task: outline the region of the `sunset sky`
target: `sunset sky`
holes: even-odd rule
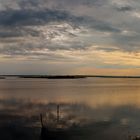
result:
[[[0,0],[0,74],[92,74],[94,75],[98,74],[103,75],[140,75],[140,0]]]

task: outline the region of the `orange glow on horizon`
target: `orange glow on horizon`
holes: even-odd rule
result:
[[[106,69],[104,68],[93,68],[83,67],[85,68],[80,68],[75,70],[74,73],[78,74],[81,73],[79,74],[90,75],[107,75],[122,76],[139,76],[140,74],[140,68],[132,69],[113,69],[109,68],[111,69],[107,68]]]

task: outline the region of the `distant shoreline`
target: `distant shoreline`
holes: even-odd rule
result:
[[[26,79],[30,78],[34,78],[47,79],[76,79],[87,78],[91,78],[89,77],[93,78],[91,77],[96,78],[140,78],[140,76],[112,76],[98,75],[0,75],[0,79],[5,79],[7,77],[11,77],[24,78],[28,78]]]

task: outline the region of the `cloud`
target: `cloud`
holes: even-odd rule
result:
[[[7,28],[0,27],[0,39],[3,39],[10,38],[8,39],[13,38],[17,38],[18,39],[20,37],[27,37],[25,36],[29,35],[34,37],[39,36],[39,32],[36,31],[31,28],[25,27],[27,28],[23,27],[11,27],[13,28],[9,27],[5,27]]]
[[[123,6],[121,7],[116,7],[117,10],[121,12],[123,12],[132,11],[133,9],[133,7],[129,6]]]
[[[103,21],[93,20],[92,23],[91,27],[92,27],[97,30],[104,32],[120,32],[120,29],[116,27],[112,27],[114,26],[109,23]]]
[[[74,17],[70,16],[67,12],[62,11],[52,10],[44,9],[39,11],[29,10],[12,10],[10,9],[6,11],[1,11],[0,14],[0,25],[7,26],[19,26],[34,25],[38,25],[47,23],[53,21],[61,21],[70,20]]]

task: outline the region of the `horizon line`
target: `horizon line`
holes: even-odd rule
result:
[[[74,76],[77,77],[75,76],[79,77],[79,76],[87,78],[85,77],[95,77],[110,78],[140,78],[140,75],[135,76],[137,75],[90,75],[84,74],[86,75],[82,74],[3,74],[5,75],[0,74],[0,77],[4,77],[8,76],[11,77],[9,76],[13,77],[12,76],[18,77],[29,78],[27,77],[38,78],[42,78],[53,77],[57,77],[61,76],[62,77],[67,77]]]

